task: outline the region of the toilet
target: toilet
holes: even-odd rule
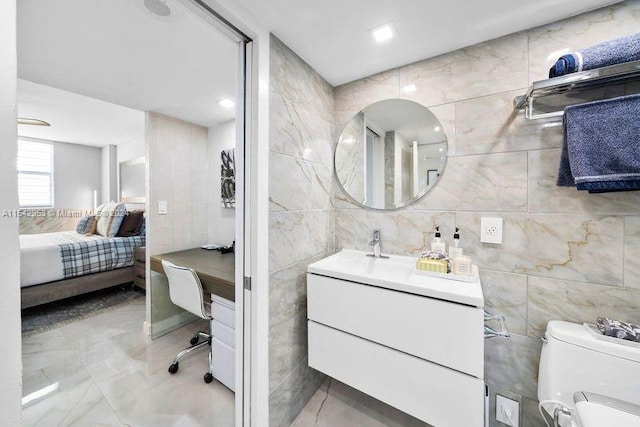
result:
[[[539,369],[538,388],[538,399],[542,408],[552,418],[556,416],[560,427],[640,427],[640,344],[604,336],[593,326],[560,321],[550,321],[544,336]]]

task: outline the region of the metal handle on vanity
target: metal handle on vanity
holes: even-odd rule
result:
[[[497,315],[485,309],[484,310],[484,321],[498,321],[501,329],[497,330],[485,324],[484,327],[484,338],[501,337],[506,339],[510,339],[510,334],[507,329],[505,321],[505,317],[501,315]]]

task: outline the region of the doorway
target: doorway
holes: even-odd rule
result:
[[[192,329],[189,318],[176,312],[178,322],[157,324],[172,317],[161,317],[161,307],[171,307],[160,287],[154,287],[150,265],[151,255],[214,243],[230,246],[229,236],[219,237],[215,225],[231,219],[236,223],[223,229],[234,228],[236,279],[244,277],[244,168],[246,55],[250,40],[194,2],[122,0],[91,5],[84,1],[69,2],[67,11],[56,10],[44,0],[18,2],[18,36],[19,78],[30,83],[117,106],[144,115],[142,154],[139,139],[96,146],[101,162],[101,187],[91,190],[95,206],[119,196],[123,183],[118,181],[120,167],[133,159],[146,158],[146,192],[144,204],[147,238],[145,264],[145,332],[134,348],[115,348],[119,340],[129,343],[137,339],[135,328],[122,334],[123,325],[137,320],[87,316],[91,330],[83,330],[78,322],[59,334],[51,333],[47,340],[68,345],[73,334],[85,342],[67,354],[61,350],[59,364],[36,366],[43,386],[24,387],[28,408],[46,407],[45,402],[58,394],[73,403],[74,390],[67,386],[88,386],[93,392],[84,395],[92,401],[103,398],[108,405],[92,405],[101,410],[118,408],[115,415],[122,422],[134,420],[146,410],[160,412],[154,399],[177,389],[159,383],[174,380],[166,371],[175,349],[162,338],[176,333],[181,337]],[[214,190],[222,185],[201,186],[221,174],[213,160],[231,147],[214,145],[231,133],[235,142],[236,206],[223,206]],[[208,52],[214,53],[216,49],[199,43],[211,37],[226,38],[229,55],[212,66],[193,66]],[[214,75],[230,64],[232,69],[233,87],[225,98],[219,95],[203,97],[218,79]],[[197,426],[199,417],[209,419],[217,414],[204,405],[191,412],[188,398],[176,406],[175,416],[189,414]],[[184,21],[201,33],[177,39],[163,33],[176,31]],[[134,398],[115,401],[105,390],[124,386]],[[31,138],[69,144],[79,144],[62,136],[48,136],[43,133]],[[241,374],[236,380],[235,406],[242,405],[242,369],[234,369]],[[179,374],[192,376],[202,391],[201,371],[195,367],[196,376],[191,374],[186,361]],[[121,54],[127,49],[112,47],[119,43],[132,46],[130,57],[109,56],[114,49]],[[55,201],[50,207],[57,215],[62,211],[82,209],[86,206],[55,206]],[[184,397],[193,394],[206,402],[207,398],[185,382]],[[129,372],[118,371],[111,379],[98,373],[128,365]],[[154,122],[163,138],[152,143],[149,137]],[[196,90],[188,91],[171,84],[177,81],[189,81]],[[146,62],[144,78],[136,80],[136,69]],[[147,406],[138,404],[144,389],[155,395],[142,400]],[[173,64],[191,64],[186,72],[173,69]],[[227,108],[214,119],[206,114],[220,108]],[[78,414],[45,411],[46,415],[73,416]],[[149,375],[126,375],[137,369],[146,370]],[[242,364],[242,342],[234,360]],[[214,204],[219,210],[214,220],[205,218],[213,212]],[[66,376],[71,371],[78,372],[80,367],[86,371],[82,375]],[[180,58],[173,57],[171,47],[178,47]],[[126,10],[126,16],[118,16],[117,7]],[[220,101],[230,101],[236,105],[228,108]],[[241,320],[243,303],[236,304]],[[30,40],[28,32],[34,28],[38,31]],[[192,356],[191,361],[207,357],[201,354]],[[149,354],[150,347],[159,347],[159,352]],[[96,365],[91,362],[113,353]],[[188,133],[186,145],[179,132]],[[154,335],[158,340],[148,340],[145,334]],[[166,219],[172,212],[174,216],[170,225]],[[54,360],[41,354],[34,358]],[[136,30],[127,34],[127,24]],[[81,123],[84,127],[91,119],[87,117]],[[48,41],[58,48],[48,49]],[[73,405],[80,409],[91,405]],[[75,120],[84,117],[76,112]],[[161,213],[163,204],[168,214]]]

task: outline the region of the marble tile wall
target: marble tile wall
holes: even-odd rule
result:
[[[148,119],[149,191],[148,235],[148,250],[151,255],[192,248],[207,243],[208,235],[208,220],[207,197],[209,166],[207,152],[208,143],[207,136],[207,128],[157,113],[149,112]],[[158,215],[157,210],[157,203],[160,199],[167,201],[168,211],[166,215]]]
[[[149,194],[147,218],[147,255],[154,255],[198,247],[208,243],[209,224],[208,191],[210,169],[208,151],[208,132],[207,128],[175,118],[152,112],[147,112],[147,144],[149,175]],[[155,327],[161,324],[166,325],[160,333],[166,333],[174,326],[179,326],[184,320],[184,311],[171,303],[168,294],[168,283],[164,275],[154,273],[148,275],[150,283],[147,289],[150,290],[152,334],[156,336]],[[167,201],[168,210],[166,215],[158,215],[157,206],[159,200]]]
[[[364,189],[364,161],[365,139],[365,120],[364,113],[359,113],[347,124],[340,137],[342,142],[336,145],[336,150],[338,162],[336,162],[335,169],[336,175],[346,191],[358,202],[363,203],[365,198]]]
[[[436,225],[440,226],[446,239],[450,240],[455,226],[460,227],[462,246],[480,267],[487,307],[506,316],[512,340],[491,339],[486,342],[485,377],[492,390],[518,399],[522,404],[523,426],[544,426],[536,410],[537,374],[541,344],[539,338],[550,319],[561,319],[576,322],[594,322],[597,316],[608,316],[640,323],[640,192],[589,194],[555,186],[562,136],[562,127],[559,121],[528,121],[513,111],[512,100],[533,81],[544,79],[559,50],[585,47],[596,42],[636,32],[640,16],[640,1],[632,0],[527,31],[510,35],[372,76],[335,88],[335,122],[337,135],[353,115],[373,102],[399,97],[413,100],[431,108],[445,128],[448,138],[448,163],[437,187],[422,200],[404,209],[388,212],[363,209],[350,202],[337,185],[333,185],[335,212],[335,250],[346,248],[365,249],[372,229],[382,229],[382,251],[401,254],[416,254],[428,247]],[[504,241],[501,246],[482,244],[479,240],[481,216],[498,216],[504,218]],[[415,92],[403,93],[403,87],[413,84]]]
[[[306,265],[332,253],[334,245],[334,211],[332,198],[334,126],[333,121],[333,88],[276,37],[272,36],[270,62],[270,172],[269,189],[270,211],[269,251],[270,279],[270,334],[269,338],[270,392],[270,427],[289,426],[321,385],[324,376],[307,365],[306,292]]]

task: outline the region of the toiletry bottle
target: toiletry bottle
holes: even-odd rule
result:
[[[439,227],[435,227],[436,232],[434,237],[431,242],[431,250],[432,252],[436,252],[445,253],[446,251],[446,245],[443,240],[442,241],[440,230],[439,232]]]
[[[451,259],[454,259],[463,255],[463,250],[460,244],[459,228],[457,226],[453,237],[453,241],[450,245],[448,254]]]

